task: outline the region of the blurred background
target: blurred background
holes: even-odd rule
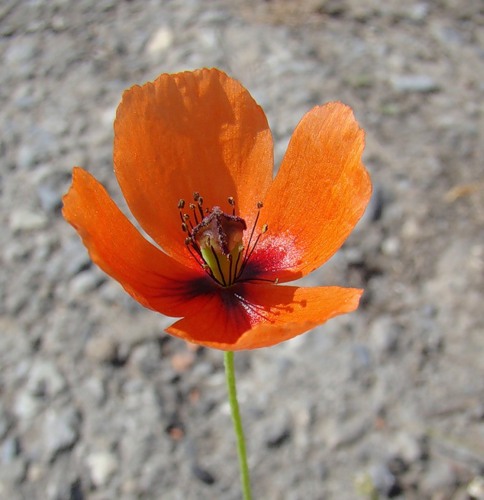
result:
[[[294,127],[309,108],[336,99],[351,105],[368,135],[364,159],[376,188],[367,214],[341,250],[326,266],[305,280],[306,284],[361,286],[367,291],[359,311],[333,320],[310,333],[273,348],[236,354],[238,379],[255,499],[484,499],[484,177],[483,173],[484,7],[481,0],[390,1],[366,0],[239,1],[221,0],[77,0],[0,1],[0,153],[0,249],[0,499],[240,499],[238,468],[224,380],[222,352],[192,348],[161,333],[171,320],[140,307],[91,263],[76,233],[60,216],[61,198],[69,186],[72,166],[81,164],[101,180],[121,206],[125,207],[112,171],[112,121],[124,88],[153,79],[160,73],[216,66],[240,80],[265,109],[274,135],[277,163],[281,160]]]

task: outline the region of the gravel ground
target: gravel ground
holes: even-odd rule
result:
[[[142,309],[93,265],[74,231],[60,216],[61,196],[68,188],[72,165],[86,166],[124,206],[112,170],[112,120],[123,89],[154,78],[160,73],[215,65],[241,80],[267,112],[276,142],[276,158],[279,162],[296,123],[310,107],[336,98],[351,105],[368,136],[365,158],[376,188],[368,213],[340,252],[322,269],[303,281],[309,283],[363,286],[366,291],[361,309],[285,344],[236,356],[241,401],[256,499],[484,499],[484,347],[483,334],[484,216],[483,175],[484,11],[482,0],[390,1],[365,0],[233,1],[1,0],[0,5],[1,106],[0,239],[2,270],[0,277],[0,499],[228,499],[240,499],[235,447],[226,398],[221,352],[192,348],[161,333],[170,320]]]

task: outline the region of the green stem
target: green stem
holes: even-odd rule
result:
[[[234,354],[231,350],[224,353],[224,359],[227,385],[233,423],[237,441],[237,447],[239,462],[240,474],[244,500],[252,500],[250,481],[245,442],[242,424],[237,397],[235,376],[234,363]]]

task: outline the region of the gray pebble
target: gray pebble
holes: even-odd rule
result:
[[[8,484],[19,485],[25,478],[27,470],[27,464],[25,460],[20,457],[10,462],[5,464],[0,467],[0,495],[6,490],[8,491]],[[7,496],[3,496],[3,498],[13,499],[17,497]]]
[[[15,44],[10,45],[5,54],[5,62],[8,64],[17,64],[25,62],[30,60],[34,58],[38,49],[37,39],[34,37],[24,37],[17,40]]]
[[[41,208],[47,213],[52,213],[56,211],[61,207],[62,203],[61,195],[58,190],[46,184],[40,184],[37,189],[37,194]]]
[[[1,460],[2,464],[8,464],[13,462],[20,452],[20,444],[17,436],[13,436],[6,439],[3,443],[1,449]]]
[[[52,362],[44,360],[37,360],[34,363],[30,371],[26,387],[34,397],[42,397],[53,398],[65,390],[67,386],[64,376],[60,373],[58,369]]]
[[[78,298],[83,296],[87,293],[92,291],[96,289],[105,278],[93,269],[89,269],[78,274],[71,280],[69,288],[70,294],[73,299]]]
[[[17,395],[15,400],[13,409],[16,417],[21,421],[27,421],[31,419],[37,415],[42,405],[41,401],[31,393],[28,389],[24,389],[17,391]]]
[[[12,424],[13,424],[12,419],[8,412],[6,410],[1,401],[0,403],[0,439],[2,439],[7,433]]]
[[[402,93],[410,93],[414,92],[419,93],[427,93],[436,91],[440,89],[440,85],[430,76],[424,75],[403,75],[401,76],[396,76],[391,79],[391,83],[396,91]]]
[[[148,377],[153,375],[160,370],[160,361],[162,356],[160,346],[158,342],[147,342],[135,347],[134,348],[130,356],[130,365],[132,364],[139,372]]]
[[[64,273],[69,277],[73,276],[92,264],[87,251],[78,237],[72,239],[67,243],[62,246],[62,258],[53,265],[49,270],[51,275],[57,275],[57,273]]]
[[[398,434],[395,440],[390,447],[395,457],[402,460],[407,465],[413,464],[421,459],[425,454],[425,443],[423,438],[404,432]]]
[[[20,208],[15,210],[11,213],[9,221],[11,230],[15,232],[20,231],[30,231],[42,229],[46,227],[48,223],[48,219],[43,213],[31,211],[23,208]]]
[[[476,476],[469,484],[467,488],[467,492],[473,500],[484,500],[484,476]]]
[[[114,452],[108,451],[98,451],[90,453],[87,457],[86,462],[92,483],[97,488],[106,486],[111,478],[116,472],[119,466],[119,461],[117,456]]]
[[[430,495],[451,495],[457,483],[457,475],[450,463],[436,461],[431,463],[429,468],[422,481],[422,493]]]
[[[104,336],[95,336],[90,338],[86,344],[85,353],[88,358],[94,361],[104,363],[112,363],[117,358],[118,350],[118,343],[112,338]]]
[[[367,431],[369,426],[368,421],[357,418],[346,422],[333,421],[333,424],[328,426],[326,431],[327,439],[327,444],[330,450],[335,450],[349,446],[362,438]]]
[[[274,418],[271,418],[271,422],[265,433],[266,437],[265,439],[265,443],[268,448],[278,448],[284,444],[289,440],[291,436],[292,428],[290,420],[288,415],[282,415]]]
[[[76,409],[72,407],[66,407],[59,410],[48,409],[45,416],[43,428],[43,437],[45,457],[49,462],[56,458],[57,454],[72,447],[78,440],[80,432],[80,425],[81,421],[80,416]]]
[[[374,489],[382,495],[389,497],[391,492],[396,486],[396,479],[395,477],[384,463],[380,463],[371,466],[369,470],[369,475],[371,479]]]
[[[382,316],[374,320],[372,324],[371,323],[369,334],[371,346],[378,357],[383,357],[396,351],[398,346],[398,340],[401,333],[401,329],[390,316]]]

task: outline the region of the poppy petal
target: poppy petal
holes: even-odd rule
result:
[[[108,274],[119,282],[132,297],[146,307],[171,316],[182,316],[194,308],[203,307],[205,299],[202,292],[205,286],[210,286],[210,278],[205,278],[204,274],[184,267],[162,252],[146,240],[119,209],[101,184],[85,170],[77,167],[73,169],[73,181],[70,189],[63,199],[63,217],[77,230],[93,261]]]
[[[191,342],[223,350],[233,350],[252,349],[271,346],[292,338],[309,330],[335,316],[353,311],[357,308],[363,290],[335,287],[305,288],[263,284],[243,284],[221,294],[212,294],[204,308],[189,316],[178,321],[165,331]]]
[[[117,178],[132,213],[147,233],[170,255],[190,266],[195,266],[186,248],[177,207],[180,198],[191,203],[195,191],[204,198],[204,207],[220,206],[225,211],[233,210],[226,199],[234,197],[238,214],[250,219],[255,215],[257,202],[263,199],[272,180],[273,158],[273,145],[271,133],[264,112],[242,85],[217,69],[204,69],[196,71],[162,75],[152,83],[133,87],[124,93],[115,121],[114,161]]]
[[[305,115],[295,130],[280,168],[265,200],[259,223],[268,223],[268,231],[260,241],[251,259],[251,265],[259,275],[271,279],[278,278],[279,282],[294,280],[309,273],[327,261],[341,246],[363,214],[371,195],[371,184],[369,176],[361,160],[364,144],[364,132],[356,121],[350,107],[338,102],[334,102],[313,109]]]

